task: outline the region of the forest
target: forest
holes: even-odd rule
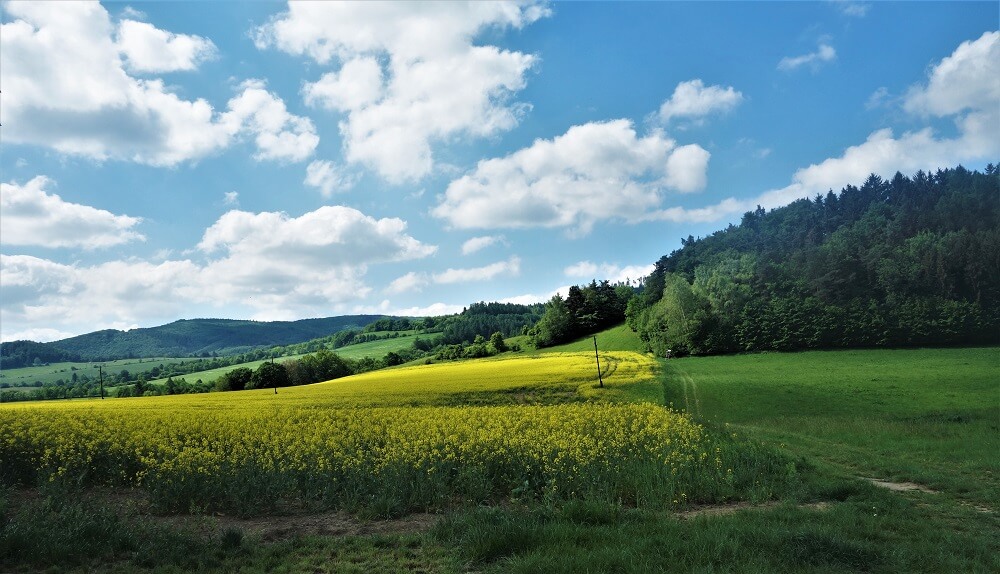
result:
[[[658,260],[641,296],[631,300],[626,311],[627,323],[659,357],[778,350],[995,344],[1000,342],[1000,168],[990,164],[983,173],[959,167],[928,173],[921,171],[910,177],[897,173],[889,181],[872,174],[860,187],[851,186],[769,211],[759,208],[744,215],[741,222],[702,238],[682,239],[682,247]]]

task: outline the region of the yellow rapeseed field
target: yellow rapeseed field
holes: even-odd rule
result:
[[[334,507],[374,506],[382,512],[441,506],[457,499],[483,501],[512,496],[572,498],[592,495],[635,503],[683,503],[698,490],[707,472],[713,484],[731,484],[733,471],[724,464],[722,452],[688,416],[651,404],[610,404],[594,401],[555,405],[471,406],[426,406],[452,394],[552,387],[592,393],[596,374],[592,355],[572,353],[523,358],[474,361],[380,371],[304,387],[212,394],[4,405],[0,410],[0,472],[6,482],[142,487],[162,506],[173,509],[216,508],[248,513],[279,500],[315,501]],[[625,385],[652,378],[654,362],[636,353],[612,353],[604,360],[607,386]]]

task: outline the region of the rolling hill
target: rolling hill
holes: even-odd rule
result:
[[[351,315],[293,321],[262,322],[243,320],[209,319],[180,320],[162,326],[125,331],[104,330],[48,343],[49,347],[89,360],[163,356],[178,357],[215,354],[224,355],[242,352],[259,347],[291,344],[325,336],[347,328],[361,328],[383,316],[379,315]]]

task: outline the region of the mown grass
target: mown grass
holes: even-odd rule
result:
[[[705,420],[727,422],[796,456],[804,456],[860,476],[912,481],[1000,511],[1000,351],[995,348],[879,350],[795,353],[681,359],[665,361],[667,400]]]

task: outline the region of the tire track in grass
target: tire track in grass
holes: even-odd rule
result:
[[[674,368],[681,380],[685,404],[685,411],[694,416],[702,417],[702,412],[700,398],[695,381],[687,372],[675,367]]]

